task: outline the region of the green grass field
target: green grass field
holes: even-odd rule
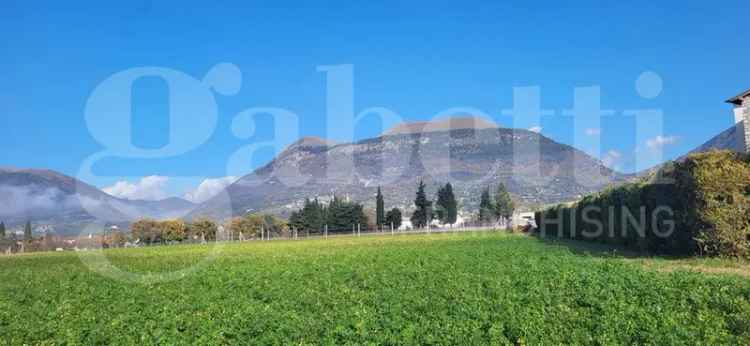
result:
[[[355,343],[396,344],[634,344],[750,344],[750,279],[739,275],[714,275],[681,270],[651,270],[639,262],[606,256],[581,254],[577,250],[527,237],[492,233],[466,233],[352,238],[300,241],[253,242],[225,245],[213,260],[203,261],[212,247],[195,245],[105,251],[107,257],[115,266],[131,273],[147,274],[141,282],[114,280],[88,268],[75,253],[30,254],[0,258],[0,337],[4,344],[272,344],[334,344]],[[200,263],[196,269],[165,282],[158,282],[159,274],[189,268]],[[89,253],[81,256],[88,263],[94,256]]]

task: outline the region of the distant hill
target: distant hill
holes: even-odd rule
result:
[[[704,152],[712,150],[735,150],[737,147],[737,141],[739,140],[736,125],[733,125],[711,138],[709,140],[677,158],[650,168],[639,172],[632,176],[631,180],[645,179],[649,179],[653,177],[659,169],[672,162],[684,160],[687,156],[693,153]]]
[[[351,143],[335,143],[318,137],[305,137],[289,146],[268,164],[241,178],[215,197],[199,205],[179,198],[170,198],[159,201],[129,200],[115,197],[81,181],[50,170],[0,168],[0,220],[17,229],[29,219],[37,228],[52,230],[60,234],[79,233],[84,225],[96,221],[125,226],[134,220],[145,217],[161,219],[185,217],[208,216],[221,219],[250,212],[267,212],[285,216],[303,204],[305,198],[330,199],[334,194],[373,207],[376,187],[382,186],[387,206],[410,210],[417,182],[423,178],[432,199],[440,184],[451,181],[463,211],[476,211],[482,188],[491,187],[493,191],[499,181],[505,183],[519,204],[526,207],[569,201],[624,181],[629,177],[612,171],[596,159],[570,146],[558,143],[540,134],[526,130],[502,128],[488,121],[465,117],[439,121],[400,124],[378,137]]]
[[[71,177],[49,170],[4,168],[0,168],[0,206],[0,219],[10,226],[18,226],[30,219],[37,229],[49,230],[62,234],[68,234],[72,232],[80,232],[83,226],[97,220],[108,224],[123,225],[141,217],[164,218],[182,217],[195,207],[194,203],[178,198],[170,198],[159,201],[127,200],[111,196],[92,186]]]
[[[736,126],[732,124],[732,126],[710,139],[705,143],[690,151],[690,153],[699,152],[703,152],[711,150],[723,150],[721,149],[733,150],[737,147],[738,135]]]
[[[189,216],[203,215],[218,218],[260,211],[284,215],[301,206],[305,198],[329,199],[334,194],[373,207],[376,188],[382,185],[387,207],[411,208],[417,183],[421,178],[426,181],[428,193],[433,197],[439,184],[451,181],[463,210],[476,211],[482,188],[489,186],[494,189],[498,182],[504,182],[519,203],[528,206],[568,201],[623,181],[627,178],[609,169],[598,160],[570,146],[558,143],[540,134],[526,130],[499,128],[492,123],[462,118],[457,121],[442,121],[435,123],[402,124],[378,137],[352,143],[332,144],[320,138],[306,138],[291,145],[267,165],[245,176],[226,188],[224,193],[199,205]],[[577,168],[579,175],[577,180],[574,173]]]

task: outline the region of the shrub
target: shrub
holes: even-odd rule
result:
[[[728,152],[718,152],[710,154],[701,154],[685,162],[683,169],[678,171],[678,189],[681,193],[679,199],[687,207],[684,214],[695,230],[695,238],[701,252],[710,255],[724,255],[750,257],[750,166],[746,158],[741,159],[735,154]]]
[[[542,234],[580,240],[596,241],[646,252],[682,255],[702,254],[712,256],[750,257],[750,164],[746,156],[727,151],[692,154],[680,162],[666,165],[653,177],[606,190],[597,194],[588,196],[573,205],[559,205],[536,213],[535,218]]]

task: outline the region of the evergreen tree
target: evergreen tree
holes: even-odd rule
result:
[[[446,196],[444,185],[438,189],[435,204],[434,210],[433,212],[436,219],[440,220],[441,224],[444,218],[446,213],[446,209],[444,205]]]
[[[498,221],[503,221],[507,224],[511,218],[514,212],[515,206],[510,194],[503,183],[500,183],[497,189],[497,194],[495,197],[495,215]]]
[[[32,239],[32,229],[30,221],[27,221],[24,228],[24,240],[27,241],[31,241]]]
[[[317,198],[311,201],[307,199],[303,208],[300,212],[299,220],[294,226],[298,228],[307,230],[312,233],[318,233],[322,232],[326,221],[324,206],[322,205]]]
[[[436,217],[444,224],[452,224],[456,222],[457,216],[457,203],[450,182],[438,190],[437,199],[435,210]]]
[[[494,215],[494,207],[490,195],[489,188],[485,188],[482,193],[480,200],[479,213],[479,221],[482,223],[488,223],[493,221]]]
[[[299,211],[293,211],[290,215],[288,222],[290,227],[293,229],[298,229],[296,230],[304,229],[303,225],[304,226],[302,214],[301,210]]]
[[[385,221],[384,198],[381,192],[381,188],[379,186],[377,190],[376,203],[376,224],[378,228],[382,227],[385,222]]]
[[[392,209],[386,213],[385,219],[386,227],[387,228],[394,227],[392,228],[397,229],[401,226],[402,220],[402,215],[401,211],[397,208]]]
[[[0,222],[0,239],[4,239],[6,236],[6,228],[4,222]]]
[[[326,209],[326,222],[330,232],[343,232],[350,231],[358,225],[366,227],[368,222],[362,205],[357,203],[346,201],[335,196]]]
[[[431,210],[432,202],[427,199],[425,191],[424,192],[425,186],[423,182],[424,181],[420,181],[414,202],[416,209],[411,217],[412,226],[416,228],[422,228],[429,225],[429,223],[431,220]]]

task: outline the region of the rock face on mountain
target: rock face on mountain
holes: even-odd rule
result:
[[[177,198],[171,198],[160,201],[127,200],[111,196],[94,187],[68,176],[48,170],[0,168],[0,219],[10,226],[18,226],[31,220],[37,230],[52,231],[59,234],[79,233],[87,225],[95,222],[99,224],[125,225],[131,221],[143,217],[163,218],[182,217],[195,207],[193,203]]]
[[[397,125],[385,132],[384,135],[412,134],[417,133],[449,131],[459,129],[473,129],[477,130],[482,129],[487,129],[498,128],[498,125],[486,119],[478,117],[470,117],[455,117],[432,120],[433,121],[406,122]]]
[[[380,137],[350,143],[333,145],[321,140],[305,139],[291,145],[270,163],[232,184],[220,195],[199,205],[190,215],[220,218],[260,211],[286,215],[293,210],[300,207],[305,198],[329,199],[334,195],[365,203],[366,207],[373,207],[377,186],[382,187],[387,208],[396,207],[410,209],[418,181],[424,179],[431,199],[440,184],[451,182],[462,209],[466,211],[476,211],[482,188],[489,187],[494,191],[499,181],[505,183],[518,202],[527,206],[573,200],[585,194],[600,190],[610,184],[623,181],[624,177],[610,170],[599,161],[572,147],[555,142],[537,133],[525,130],[499,128],[485,124],[468,128],[453,126],[444,130],[441,126],[402,125]],[[429,131],[414,131],[426,128],[434,129]]]

